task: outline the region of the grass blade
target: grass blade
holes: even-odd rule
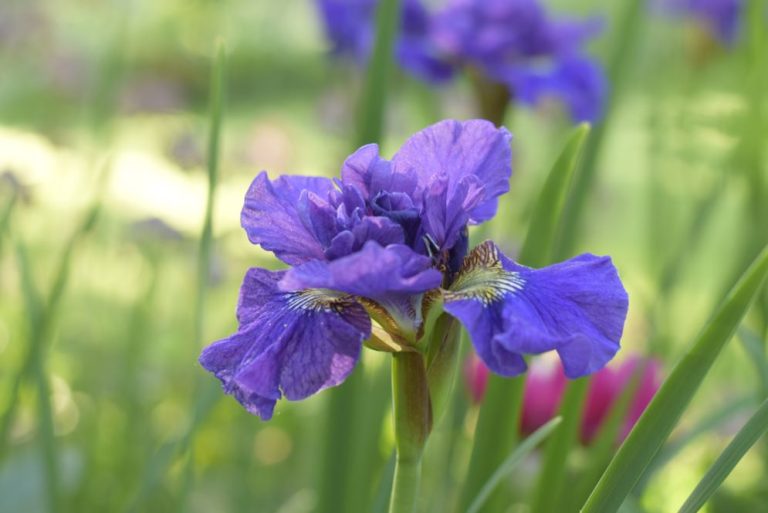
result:
[[[100,212],[100,206],[98,199],[87,213],[80,225],[75,231],[67,243],[62,253],[57,266],[54,280],[46,302],[42,299],[31,301],[33,283],[24,245],[17,245],[17,255],[22,277],[22,285],[27,302],[25,305],[30,326],[29,344],[21,365],[12,379],[8,402],[0,420],[0,461],[4,458],[8,445],[8,438],[15,416],[23,383],[33,372],[38,354],[45,350],[44,345],[52,330],[62,297],[68,281],[74,251],[80,240],[92,230]],[[35,291],[35,296],[40,297]]]
[[[768,430],[768,400],[766,400],[736,435],[731,442],[710,468],[680,509],[678,513],[695,513],[701,508],[722,483],[745,454]]]
[[[510,453],[517,442],[517,434],[525,380],[523,375],[509,379],[490,374],[485,400],[479,415],[469,467],[461,497],[461,511],[466,510],[469,504],[502,461],[503,456]],[[521,251],[520,262],[526,265],[540,266],[551,263],[555,236],[562,221],[566,196],[578,159],[579,154],[589,132],[589,125],[583,124],[573,132],[550,171],[536,203],[525,241]]]
[[[558,512],[558,502],[561,496],[567,467],[566,463],[572,447],[578,438],[581,421],[581,415],[589,384],[589,378],[582,378],[569,382],[562,398],[559,413],[563,422],[546,446],[542,466],[539,472],[537,483],[533,495],[531,509],[532,513],[543,513]]]
[[[617,40],[612,46],[613,52],[610,56],[607,68],[608,79],[611,89],[602,121],[595,126],[594,134],[586,145],[580,171],[574,179],[573,190],[568,199],[564,223],[560,232],[558,246],[555,252],[559,259],[571,256],[580,231],[583,212],[597,172],[596,166],[607,130],[611,120],[612,111],[623,85],[623,78],[626,74],[627,66],[634,61],[630,57],[645,19],[646,2],[639,0],[630,0],[625,7],[617,24],[616,35]]]
[[[400,20],[401,0],[382,0],[378,5],[376,16],[376,35],[373,49],[366,73],[364,84],[358,108],[359,115],[355,141],[355,148],[368,143],[380,142],[382,136],[384,119],[384,109],[389,81],[394,63],[394,46],[398,31],[398,25]]]
[[[739,281],[697,338],[689,351],[676,366],[662,386],[618,452],[589,498],[583,510],[587,513],[614,513],[620,506],[671,432],[726,342],[731,338],[762,286],[768,273],[768,248],[767,246]]]
[[[215,203],[215,193],[218,181],[221,127],[223,118],[226,62],[226,49],[223,41],[217,41],[210,85],[210,116],[207,169],[208,173],[208,182],[206,206],[198,249],[195,303],[193,312],[195,316],[193,337],[197,348],[203,343],[205,321],[205,306],[206,302],[213,242],[213,214]],[[168,469],[180,456],[183,460],[180,485],[175,498],[175,511],[184,511],[187,506],[187,498],[193,482],[194,474],[194,461],[193,446],[197,431],[217,402],[221,395],[220,387],[206,378],[196,384],[191,406],[192,414],[188,426],[181,436],[160,446],[148,462],[141,482],[126,504],[123,511],[129,512],[142,511],[144,501],[166,475]]]
[[[206,207],[198,253],[198,259],[194,316],[195,327],[194,338],[195,347],[201,347],[204,340],[205,312],[211,264],[213,241],[213,213],[215,205],[215,195],[218,182],[220,154],[220,142],[224,103],[226,59],[226,49],[223,41],[217,41],[210,87],[210,123],[208,145],[207,174],[208,181]],[[217,386],[215,396],[213,386],[207,381],[198,385],[194,401],[192,421],[181,443],[180,451],[184,456],[184,465],[176,510],[184,512],[187,508],[187,498],[194,479],[194,440],[198,429],[219,396]]]
[[[21,286],[26,308],[28,314],[29,348],[31,359],[30,364],[37,390],[38,424],[37,429],[38,435],[42,440],[42,452],[45,475],[46,499],[49,511],[54,512],[60,510],[59,480],[56,445],[48,379],[46,374],[42,346],[44,338],[42,317],[44,316],[44,308],[43,301],[34,284],[28,255],[25,247],[20,240],[16,248],[17,260],[21,278]],[[23,374],[19,380],[19,386],[23,378]]]
[[[750,396],[730,401],[723,407],[702,419],[687,431],[665,445],[655,457],[633,490],[633,495],[640,496],[653,475],[676,457],[686,447],[702,435],[720,428],[727,424],[734,416],[745,414],[747,410],[757,406],[756,401]]]
[[[764,343],[757,334],[743,326],[739,331],[739,338],[750,359],[754,363],[760,385],[760,397],[768,397],[768,357]]]
[[[2,249],[3,237],[7,231],[10,223],[11,216],[17,200],[17,195],[14,193],[9,199],[7,203],[0,216],[0,254]]]
[[[478,513],[493,491],[505,477],[509,475],[531,451],[537,447],[560,423],[562,419],[559,417],[555,417],[538,429],[528,437],[506,458],[499,468],[495,471],[468,508],[467,513]]]
[[[535,206],[526,237],[519,256],[520,261],[526,265],[534,267],[539,267],[551,263],[552,253],[554,243],[570,183],[578,162],[579,157],[590,130],[590,125],[585,123],[580,125],[573,131],[548,176]]]
[[[623,426],[642,381],[649,362],[645,361],[636,367],[628,383],[610,409],[591,444],[587,458],[590,463],[580,477],[575,491],[575,495],[571,495],[567,504],[574,510],[584,503],[606,468],[615,451]]]

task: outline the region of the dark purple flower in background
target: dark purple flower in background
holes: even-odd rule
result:
[[[406,0],[403,5],[397,55],[401,67],[422,79],[435,83],[444,82],[458,69],[472,69],[488,81],[505,86],[516,101],[532,107],[546,98],[554,98],[564,103],[574,121],[594,121],[600,117],[607,85],[602,66],[584,53],[583,46],[601,31],[602,25],[600,19],[592,18],[581,21],[552,19],[538,0],[451,0],[430,14],[418,0]],[[318,0],[327,33],[337,52],[353,55],[359,61],[364,62],[370,53],[374,34],[373,24],[377,0]]]
[[[379,0],[318,0],[317,5],[323,22],[326,35],[332,44],[332,50],[335,54],[351,56],[358,64],[365,64],[373,48],[375,33],[375,17]],[[421,79],[434,82],[445,81],[452,76],[453,70],[449,63],[440,57],[429,37],[430,16],[420,0],[402,0],[401,8],[402,12],[396,49],[397,59],[401,66]]]
[[[248,270],[243,284],[237,310],[239,325],[237,333],[204,349],[200,363],[220,379],[226,392],[233,395],[251,412],[267,420],[280,396],[295,401],[343,381],[352,372],[364,341],[375,347],[419,347],[431,308],[442,308],[464,324],[478,353],[491,370],[507,377],[522,373],[527,368],[521,355],[557,351],[570,378],[600,370],[617,352],[627,310],[627,295],[609,258],[585,255],[536,271],[508,260],[490,240],[468,252],[467,226],[489,220],[495,215],[499,196],[508,191],[511,172],[510,133],[486,121],[442,121],[410,137],[390,161],[380,157],[377,145],[363,146],[343,163],[340,179],[286,176],[271,181],[264,172],[257,176],[246,195],[241,222],[250,239],[292,267],[284,271]]]
[[[701,24],[710,34],[723,43],[728,44],[733,44],[737,38],[740,28],[744,5],[743,0],[666,0],[661,3],[660,8],[676,16],[689,17]]]

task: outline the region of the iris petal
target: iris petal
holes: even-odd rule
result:
[[[261,172],[253,181],[246,195],[241,217],[241,223],[252,243],[261,245],[266,250],[273,251],[278,258],[291,265],[299,264],[312,259],[324,258],[323,247],[313,232],[312,228],[304,223],[300,205],[306,205],[307,195],[311,193],[313,197],[326,198],[334,188],[333,182],[326,178],[317,177],[283,176],[273,181],[269,180],[266,172]]]
[[[475,248],[468,256],[462,269],[450,289],[444,295],[445,309],[464,324],[479,355],[492,371],[508,377],[525,371],[524,354],[537,354],[553,350],[558,352],[567,376],[574,378],[595,372],[604,366],[618,350],[628,307],[628,298],[610,258],[587,254],[538,270],[519,265],[504,256],[492,242],[488,241]]]
[[[220,380],[226,393],[233,395],[248,411],[266,420],[271,418],[276,401],[283,395],[290,400],[300,400],[322,389],[340,384],[352,371],[358,359],[363,340],[370,336],[371,326],[370,320],[364,309],[348,296],[315,290],[306,290],[288,293],[279,290],[278,283],[285,275],[284,271],[274,272],[252,267],[245,276],[238,306],[239,329],[234,335],[214,343],[204,349],[200,357],[200,364]]]
[[[282,289],[288,291],[316,288],[338,291],[370,300],[363,302],[376,320],[392,332],[410,341],[415,339],[422,323],[422,297],[424,293],[440,286],[443,274],[431,267],[431,260],[403,245],[392,245],[384,247],[370,240],[359,252],[330,262],[314,261],[290,269],[280,283]]]
[[[472,120],[466,121],[446,120],[435,124],[411,136],[392,159],[395,171],[416,176],[420,190],[428,191],[437,179],[447,179],[447,199],[451,199],[456,191],[470,176],[478,184],[482,184],[482,194],[468,212],[470,222],[479,223],[490,219],[496,212],[498,197],[508,191],[511,172],[511,135],[505,128],[498,128],[487,120]]]

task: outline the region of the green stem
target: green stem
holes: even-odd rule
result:
[[[512,99],[509,90],[505,85],[489,80],[483,76],[481,72],[471,67],[468,72],[475,94],[478,112],[482,118],[491,121],[497,126],[503,126],[507,111]]]
[[[421,458],[412,459],[397,457],[396,462],[389,513],[409,513],[415,511],[419,488],[421,469]]]
[[[425,364],[422,354],[409,352],[393,353],[392,370],[392,382],[395,442],[397,457],[389,513],[411,513],[415,511],[418,494],[421,469],[421,455],[432,425],[432,417]]]

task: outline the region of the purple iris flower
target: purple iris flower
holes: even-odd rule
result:
[[[441,8],[430,14],[418,0],[404,0],[401,19],[401,31],[397,46],[397,56],[401,67],[422,79],[438,84],[451,77],[457,69],[470,68],[480,72],[484,79],[506,86],[515,100],[523,104],[532,106],[549,97],[556,98],[565,105],[574,121],[594,121],[600,118],[607,84],[602,67],[583,52],[583,45],[602,30],[601,20],[594,18],[581,21],[552,19],[538,0],[450,0]],[[364,62],[370,53],[373,37],[373,21],[378,0],[318,0],[326,30],[336,52],[350,54]]]
[[[268,420],[278,399],[300,400],[326,387],[338,385],[352,372],[364,343],[375,348],[389,347],[395,350],[424,350],[426,320],[441,308],[464,324],[480,357],[492,371],[509,377],[526,371],[523,355],[557,351],[568,376],[574,379],[602,368],[618,350],[629,301],[610,258],[585,255],[539,270],[515,264],[489,240],[468,252],[467,226],[481,223],[495,216],[499,197],[510,189],[511,156],[509,131],[482,120],[439,122],[410,137],[390,161],[381,157],[377,145],[365,145],[346,159],[339,179],[286,176],[271,181],[262,171],[247,192],[241,220],[250,241],[268,250],[291,267],[279,272],[250,268],[245,277],[237,309],[238,332],[205,348],[199,362],[220,379],[226,392],[234,396],[250,412]]]
[[[350,56],[360,64],[366,63],[372,50],[375,36],[375,16],[379,0],[317,0],[318,9],[324,24],[326,35],[332,44],[332,51],[337,54]],[[440,56],[429,37],[431,19],[427,10],[419,0],[402,0],[399,36],[396,46],[396,57],[402,67],[422,79],[432,82],[441,82],[451,78],[453,71],[451,65]]]
[[[725,44],[732,44],[736,40],[740,27],[740,21],[745,3],[741,0],[666,0],[660,7],[675,15],[689,16],[705,26],[707,30]]]

